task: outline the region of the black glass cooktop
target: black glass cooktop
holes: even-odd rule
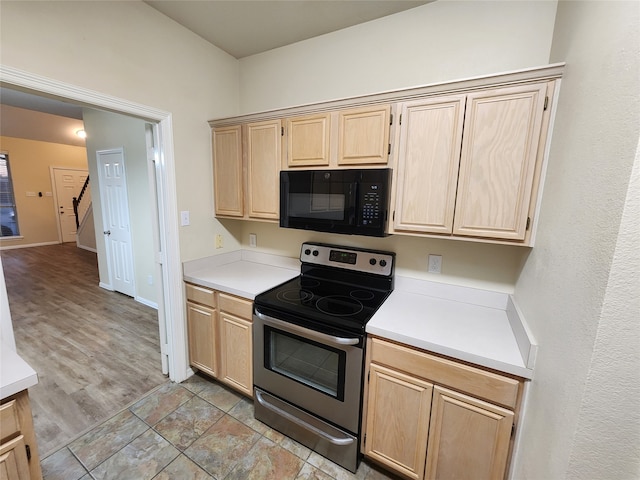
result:
[[[277,311],[279,315],[286,314],[289,320],[304,325],[307,321],[352,331],[363,332],[366,323],[373,315],[389,294],[390,290],[381,290],[358,285],[353,285],[311,276],[302,275],[255,296],[254,304],[257,308],[264,307]]]

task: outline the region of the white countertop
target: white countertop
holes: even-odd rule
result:
[[[368,333],[393,340],[425,350],[530,379],[534,371],[525,364],[506,310],[398,290],[396,288],[368,323],[365,329]]]
[[[272,287],[296,277],[300,272],[299,260],[293,268],[293,263],[287,258],[267,255],[257,258],[248,253],[234,252],[233,253],[211,257],[198,261],[186,263],[183,268],[184,272],[184,280],[193,283],[220,291],[253,300],[256,295]]]
[[[4,343],[0,347],[0,400],[29,388],[38,383],[37,374],[14,350]]]
[[[508,294],[395,276],[395,289],[367,324],[366,329],[368,333],[400,342],[418,348],[525,378],[532,378],[537,347],[534,343],[512,299]],[[257,294],[299,275],[300,263],[298,259],[270,255],[244,250],[184,263],[184,280],[200,285],[253,300]]]

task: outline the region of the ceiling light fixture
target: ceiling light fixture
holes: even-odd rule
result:
[[[87,137],[85,130],[81,129],[80,129],[75,132],[78,137],[83,138],[83,139]]]

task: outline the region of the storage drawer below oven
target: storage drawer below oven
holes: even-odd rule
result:
[[[359,464],[358,438],[308,413],[257,388],[254,388],[254,414],[255,418],[297,441],[345,468],[355,473]]]

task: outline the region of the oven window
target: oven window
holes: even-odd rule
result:
[[[339,400],[344,400],[344,376],[346,360],[346,353],[319,343],[265,326],[265,363],[266,368],[324,393]]]

